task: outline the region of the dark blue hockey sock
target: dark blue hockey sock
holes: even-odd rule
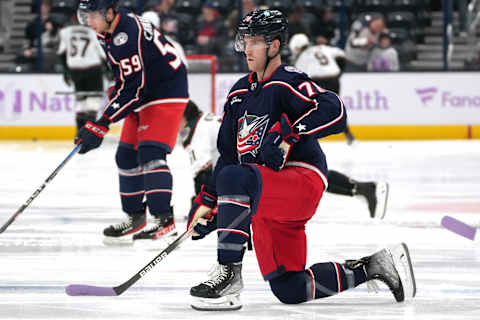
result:
[[[250,199],[254,197],[257,189],[256,184],[257,182],[255,174],[249,167],[237,165],[224,167],[217,177],[218,210],[217,223],[218,247],[218,262],[222,264],[227,264],[241,261],[245,250],[244,246],[250,236],[250,226],[251,222],[250,207]]]
[[[116,152],[116,161],[119,172],[119,184],[122,207],[123,211],[130,215],[143,211],[143,205],[142,205],[144,194],[144,189],[142,168],[138,162],[137,151],[125,144],[120,144]]]
[[[355,287],[366,281],[366,274],[362,268],[352,270],[345,267],[341,264],[336,262],[329,262],[327,263],[318,263],[313,265],[308,269],[306,271],[309,275],[315,288],[315,299],[327,297]]]
[[[143,171],[143,181],[145,189],[145,193],[148,207],[151,214],[156,217],[162,216],[170,214],[170,205],[172,193],[172,176],[166,161],[166,151],[158,147],[148,146],[141,146],[139,149],[139,156]]]
[[[366,281],[366,277],[365,272],[361,268],[353,270],[346,268],[341,264],[333,262],[321,263],[315,264],[305,271],[289,272],[279,277],[269,280],[271,289],[274,294],[281,302],[289,304],[295,304],[305,302],[310,300],[322,298],[334,295],[338,293],[357,286]]]

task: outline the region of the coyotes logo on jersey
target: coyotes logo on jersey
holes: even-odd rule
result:
[[[269,119],[268,118],[268,114],[262,116],[252,115],[248,115],[246,111],[245,113],[238,121],[237,146],[237,151],[240,156],[250,153],[255,157],[258,153],[260,147],[265,133],[266,132]]]

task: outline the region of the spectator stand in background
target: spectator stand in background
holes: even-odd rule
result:
[[[410,61],[415,58],[415,42],[419,39],[418,32],[416,27],[417,21],[415,14],[408,11],[394,11],[387,14],[387,24],[389,31],[390,29],[389,36],[391,37],[393,48],[397,49],[400,59],[400,65],[406,65]]]
[[[386,29],[384,15],[378,12],[373,12],[371,13],[361,13],[358,17],[352,24],[350,33],[348,37],[345,50],[347,62],[345,71],[358,72],[366,71],[367,63],[370,53],[374,46],[377,45],[379,34]]]
[[[54,72],[57,61],[56,54],[56,50],[59,40],[58,35],[58,31],[61,25],[51,13],[51,5],[50,1],[42,0],[38,11],[39,15],[27,25],[25,31],[26,41],[24,47],[17,55],[16,62],[22,65],[24,70],[34,70],[46,72]]]
[[[320,44],[324,43],[324,39],[326,39],[328,44],[332,45],[336,45],[338,41],[339,37],[339,26],[338,22],[339,16],[334,17],[332,11],[327,7],[322,8],[318,7],[318,0],[315,6],[311,7],[312,11],[318,14],[313,21],[310,26],[311,36],[316,44]]]
[[[396,49],[392,46],[392,41],[391,37],[388,32],[382,32],[379,37],[378,44],[372,51],[369,57],[367,64],[367,71],[374,72],[385,72],[398,71],[400,70],[398,53]]]
[[[185,54],[192,54],[196,52],[196,40],[197,20],[202,10],[202,0],[177,0],[174,10],[176,15],[168,17],[164,25],[166,30],[164,30],[169,36],[175,35],[177,41],[181,43],[185,50]],[[179,34],[178,30],[182,30]]]
[[[212,54],[218,56],[222,55],[223,45],[227,40],[227,29],[218,7],[215,4],[213,0],[207,0],[202,9],[202,14],[200,18],[196,37],[197,53],[202,54]]]

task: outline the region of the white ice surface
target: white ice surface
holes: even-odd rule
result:
[[[307,266],[317,262],[358,258],[372,253],[386,245],[404,242],[409,245],[417,279],[418,293],[416,299],[400,304],[396,303],[384,285],[378,294],[368,292],[365,285],[330,298],[292,306],[279,303],[262,280],[253,251],[247,253],[244,262],[245,289],[242,295],[244,306],[239,312],[198,312],[189,307],[189,288],[204,280],[216,257],[214,235],[202,241],[188,241],[159,264],[144,278],[119,297],[70,297],[65,294],[64,286],[74,283],[104,286],[116,286],[127,280],[156,255],[165,245],[162,241],[143,243],[122,247],[105,246],[102,241],[102,228],[122,219],[115,162],[115,144],[108,140],[101,148],[86,155],[76,155],[38,197],[0,237],[0,319],[201,319],[335,319],[342,320],[365,319],[416,319],[480,319],[480,243],[463,238],[440,226],[442,216],[449,215],[480,228],[480,141],[390,142],[360,142],[352,148],[343,143],[322,143],[330,167],[359,180],[387,180],[390,184],[390,197],[385,221],[371,221],[366,204],[359,199],[325,193],[317,213],[307,226],[309,245]],[[4,223],[31,195],[73,148],[71,142],[0,142],[0,224]],[[177,221],[187,213],[193,189],[187,158],[179,147],[168,160],[174,175],[174,204]],[[184,221],[176,223],[179,230],[185,230]]]

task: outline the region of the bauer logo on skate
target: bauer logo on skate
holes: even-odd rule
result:
[[[258,150],[262,142],[269,120],[266,115],[259,117],[255,115],[249,115],[245,112],[244,116],[243,116],[238,120],[238,124],[237,149],[239,155],[250,153],[255,157],[258,152]]]
[[[152,262],[148,265],[140,272],[140,276],[142,277],[144,276],[153,269],[153,267],[164,259],[168,254],[167,252],[164,252]]]

